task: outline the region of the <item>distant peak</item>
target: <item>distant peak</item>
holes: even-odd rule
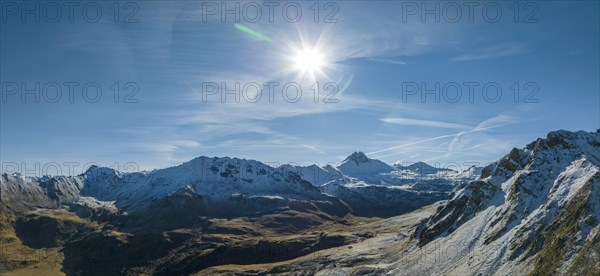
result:
[[[97,165],[91,165],[82,175],[92,176],[107,175],[121,175],[119,174],[121,173],[114,169],[107,167],[101,167]]]
[[[362,152],[354,152],[343,161],[353,161],[357,163],[365,163],[369,161],[369,158]]]
[[[86,170],[85,174],[87,174],[99,168],[100,167],[96,165],[92,165]]]
[[[406,168],[413,169],[432,168],[434,167],[422,161],[420,161],[418,162],[413,163],[406,167]]]
[[[439,169],[424,162],[420,161],[406,167],[407,169],[416,171],[420,173],[427,174],[437,173],[439,171],[445,169],[439,168]]]

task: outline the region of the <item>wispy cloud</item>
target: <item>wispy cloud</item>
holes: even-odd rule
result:
[[[403,119],[399,121],[403,124],[408,124],[412,125],[457,128],[462,128],[463,130],[456,133],[425,138],[417,138],[412,141],[368,153],[376,158],[385,158],[393,156],[403,155],[409,157],[419,154],[423,155],[430,152],[429,158],[423,159],[428,161],[460,155],[462,160],[467,160],[465,156],[489,155],[505,151],[512,144],[486,133],[490,130],[514,123],[518,120],[508,115],[501,114],[496,116],[486,119],[474,126],[470,126],[436,121],[429,121],[417,120],[414,122],[410,119]]]
[[[372,155],[376,155],[380,158],[391,156],[399,154],[398,150],[399,150],[420,144],[433,141],[451,137],[453,137],[457,134],[451,134],[447,135],[444,135],[433,137],[423,139],[419,139],[413,142],[409,142],[379,150],[370,152],[367,154]],[[393,152],[392,154],[382,155],[378,155],[385,152]]]
[[[487,119],[481,122],[476,126],[469,130],[458,132],[454,137],[450,143],[448,147],[448,151],[447,156],[453,153],[457,147],[461,142],[461,138],[465,135],[477,132],[482,132],[491,129],[503,126],[510,123],[514,122],[513,118],[509,116],[501,114],[502,115],[495,116]]]
[[[507,115],[501,114],[500,115],[493,117],[492,117],[481,122],[472,130],[475,131],[481,131],[495,128],[503,126],[514,122],[515,118],[512,117]]]
[[[501,57],[505,57],[518,55],[524,53],[527,48],[525,44],[515,43],[505,43],[501,44],[495,45],[481,49],[472,51],[472,52],[458,56],[451,60],[458,61],[464,61],[479,60],[495,58]]]
[[[281,87],[287,83],[281,81],[276,93],[270,95],[266,88],[262,89],[260,100],[254,103],[247,100],[238,95],[239,99],[236,103],[233,95],[227,95],[226,102],[221,102],[221,95],[203,95],[201,85],[197,82],[184,82],[189,90],[179,102],[179,109],[170,113],[169,124],[173,123],[187,128],[192,127],[203,140],[212,139],[238,134],[249,133],[262,134],[273,140],[284,140],[291,142],[295,137],[274,130],[269,126],[271,121],[280,119],[348,111],[353,110],[369,110],[373,111],[393,108],[393,103],[359,96],[355,93],[337,93],[334,97],[339,102],[333,103],[314,102],[314,96],[307,85],[301,84],[303,90],[299,102],[286,101],[281,92]],[[216,83],[225,83],[231,86],[236,83],[243,85],[249,83],[256,83],[261,84],[272,81],[276,77],[272,75],[255,75],[246,73],[233,78],[229,75],[220,74],[204,77]]]
[[[158,152],[167,152],[165,153],[174,152],[180,150],[184,150],[197,148],[201,146],[200,142],[189,140],[175,140],[173,141],[160,142],[152,143],[140,143],[136,144],[136,148],[147,151]]]
[[[400,118],[381,118],[380,120],[384,122],[389,123],[403,125],[421,126],[430,127],[444,128],[463,129],[469,128],[468,126],[460,124],[445,122],[441,121],[423,120],[418,119]]]
[[[408,64],[404,61],[392,58],[369,58],[370,61],[378,62],[383,63],[398,65],[404,65]]]
[[[197,148],[201,146],[201,143],[196,141],[190,140],[177,140],[173,142],[174,145],[179,147],[182,148]]]

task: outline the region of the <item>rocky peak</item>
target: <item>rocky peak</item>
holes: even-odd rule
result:
[[[95,165],[91,165],[85,172],[85,174],[88,174],[93,171],[99,168],[99,166]]]
[[[365,163],[369,161],[369,158],[362,152],[354,152],[343,161],[353,161],[357,163]]]
[[[571,142],[570,141],[577,138],[577,133],[574,133],[563,130],[558,130],[560,131],[553,131],[548,133],[546,140],[549,147],[563,146],[565,148],[570,148],[573,146]]]

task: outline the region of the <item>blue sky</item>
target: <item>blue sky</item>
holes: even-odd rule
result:
[[[239,2],[242,13],[237,23],[232,14],[221,18],[222,7],[208,2],[131,2],[134,6],[120,6],[117,19],[112,3],[101,4],[102,17],[96,22],[84,17],[76,6],[72,23],[66,16],[66,7],[57,23],[50,22],[55,14],[42,14],[38,23],[33,16],[14,11],[15,6],[1,6],[0,47],[2,94],[0,129],[2,171],[9,171],[5,164],[18,164],[21,170],[56,162],[67,175],[66,162],[93,163],[115,167],[134,162],[139,170],[177,165],[198,156],[228,156],[261,160],[270,163],[337,163],[356,150],[389,163],[424,161],[442,166],[450,163],[489,162],[556,129],[592,131],[600,127],[599,64],[599,7],[596,1],[520,3],[516,20],[514,2],[493,2],[484,15],[485,1],[476,6],[470,20],[463,2],[454,2],[461,8],[462,18],[453,22],[455,6],[445,6],[448,2],[427,1],[430,9],[440,4],[438,23],[432,14],[422,14],[422,2],[372,2],[362,1],[320,3],[317,10],[312,2],[297,2],[303,13],[295,23],[293,6],[285,17],[281,9],[285,2],[277,2],[272,19],[262,2],[252,2],[262,7],[262,16],[255,20],[254,7],[246,2]],[[258,103],[228,95],[224,104],[219,93],[211,94],[206,85],[226,83],[227,89],[256,83],[264,90]],[[321,54],[323,66],[312,75],[294,67],[297,51],[306,48]],[[294,83],[303,90],[299,100],[293,103],[282,95],[283,85]],[[339,86],[333,102],[323,102],[331,90],[322,90],[329,81]],[[272,101],[263,83],[277,81]],[[316,104],[311,86],[315,81],[321,89]],[[37,103],[33,94],[25,94],[22,85],[40,95]],[[77,82],[70,99],[67,83]],[[55,98],[55,83],[60,87],[63,96]],[[94,86],[103,89],[96,103]],[[408,9],[415,3],[418,10],[413,15]],[[496,7],[502,12],[494,23]],[[120,91],[115,103],[115,87]],[[463,95],[456,96],[457,86]],[[498,98],[496,88],[503,90]],[[319,11],[316,23],[314,11]]]

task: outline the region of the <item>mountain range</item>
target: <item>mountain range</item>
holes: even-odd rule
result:
[[[575,132],[560,130],[551,132],[544,138],[540,138],[521,148],[515,148],[497,161],[483,168],[480,176],[463,187],[452,192],[447,200],[435,203],[406,214],[381,220],[368,226],[380,232],[376,237],[358,242],[347,248],[339,247],[335,250],[326,250],[314,261],[320,274],[357,275],[600,275],[600,131],[593,133],[581,131]],[[289,275],[303,272],[302,266],[310,263],[308,259],[297,258],[291,263],[274,265],[262,272],[283,272]],[[233,270],[220,268],[211,271],[226,274]],[[247,271],[247,266],[238,270]]]
[[[600,273],[600,235],[600,133],[553,131],[520,149],[515,148],[502,158],[482,168],[471,167],[461,171],[434,167],[424,163],[390,165],[367,157],[363,152],[354,152],[337,166],[286,166],[272,167],[258,161],[234,158],[199,157],[174,167],[146,172],[124,173],[108,168],[92,166],[85,173],[75,176],[29,177],[16,174],[3,174],[0,178],[0,235],[7,252],[19,246],[29,252],[42,249],[57,253],[61,272],[69,275],[142,274],[166,275],[181,274],[326,274],[336,271],[341,275],[376,275],[387,273],[394,275],[504,275],[511,274],[552,275],[556,274],[593,275]],[[40,265],[40,261],[19,259],[3,253],[0,257],[6,271],[16,271]]]
[[[476,172],[468,170],[461,172],[446,169],[440,171],[422,162],[406,167],[394,167],[377,160],[368,158],[363,152],[354,152],[337,167],[297,166],[285,165],[275,168],[258,161],[234,158],[200,157],[177,166],[148,172],[122,173],[111,168],[92,166],[84,173],[76,176],[28,177],[17,174],[2,174],[0,181],[0,202],[8,208],[20,211],[41,207],[52,208],[72,204],[84,204],[90,200],[99,202],[105,205],[111,205],[132,215],[142,214],[158,204],[163,208],[188,208],[180,204],[193,204],[196,216],[225,217],[249,216],[275,211],[279,208],[292,206],[300,208],[312,205],[329,213],[341,217],[351,212],[366,213],[360,210],[373,204],[377,205],[372,216],[383,215],[397,215],[445,198],[455,186],[477,177]],[[425,164],[431,170],[423,174],[417,166]],[[385,208],[385,212],[377,213],[378,207]],[[387,197],[387,203],[380,200]]]

